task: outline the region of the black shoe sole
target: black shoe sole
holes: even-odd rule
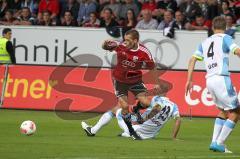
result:
[[[92,137],[96,135],[91,133],[88,131],[88,130],[84,129],[85,133],[86,131],[87,136]]]

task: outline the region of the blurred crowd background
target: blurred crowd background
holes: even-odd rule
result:
[[[210,30],[212,19],[217,16],[221,16],[225,17],[227,24],[226,32],[231,35],[238,31],[240,32],[240,0],[0,0],[0,25],[29,25],[52,26],[81,27],[93,27],[97,28],[102,27],[110,27],[119,26],[129,28],[156,30],[163,30],[167,28],[170,28],[182,30]]]

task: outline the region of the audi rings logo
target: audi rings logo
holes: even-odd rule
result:
[[[165,39],[158,41],[154,39],[145,39],[145,40],[141,42],[151,51],[153,58],[157,64],[158,66],[158,68],[162,68],[164,66],[168,68],[171,68],[175,66],[180,56],[180,50],[178,46],[174,40],[170,39]],[[109,59],[109,55],[108,57],[106,53],[105,56],[105,58],[107,63],[111,66],[113,67],[116,62],[116,55],[113,56],[111,62]]]
[[[135,67],[136,66],[135,63],[127,60],[123,60],[122,62],[122,66],[125,67],[129,66],[130,67]]]

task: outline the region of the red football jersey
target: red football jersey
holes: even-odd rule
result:
[[[113,77],[118,81],[131,84],[132,83],[136,83],[142,80],[142,73],[141,69],[143,68],[152,69],[156,66],[155,65],[150,52],[149,51],[144,45],[140,44],[139,44],[137,49],[136,50],[130,49],[132,50],[127,49],[123,43],[120,43],[114,50],[116,51],[117,55],[117,64],[114,69],[113,72]]]

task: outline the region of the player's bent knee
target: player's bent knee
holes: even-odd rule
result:
[[[119,100],[118,105],[119,103],[119,107],[124,108],[128,108],[128,103],[124,100]]]
[[[116,114],[116,112],[120,107],[119,106],[115,106],[115,107],[111,109],[111,112],[114,114]]]
[[[125,104],[120,107],[124,110],[126,110],[127,109],[128,111],[128,105],[125,105]]]

